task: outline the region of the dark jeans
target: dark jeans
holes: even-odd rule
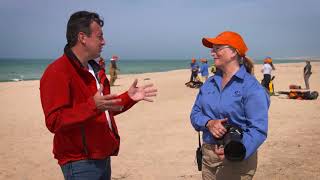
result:
[[[198,75],[198,71],[193,71],[191,72],[190,83],[191,81],[195,82]]]
[[[263,85],[269,92],[269,84],[271,80],[271,75],[269,74],[264,74]]]
[[[108,158],[100,160],[81,160],[73,162],[68,163],[62,166],[61,167],[65,180],[111,180],[111,168],[110,157],[108,157]]]

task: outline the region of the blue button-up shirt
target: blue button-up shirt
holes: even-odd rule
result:
[[[208,64],[206,63],[202,63],[200,68],[200,72],[202,76],[208,76],[209,75],[208,68]]]
[[[247,73],[243,64],[240,68],[227,84],[225,86],[222,90],[222,73],[217,71],[215,75],[209,78],[202,86],[197,97],[190,116],[193,127],[198,131],[203,131],[203,142],[210,144],[216,144],[216,140],[205,125],[210,120],[215,120],[227,118],[229,123],[239,126],[243,129],[243,135],[242,142],[246,149],[246,153],[245,160],[252,155],[264,141],[267,137],[268,123],[268,111],[270,103],[269,96],[266,91],[255,78],[251,74]]]
[[[199,64],[196,62],[192,63],[190,63],[190,66],[191,70],[198,69],[199,69]]]

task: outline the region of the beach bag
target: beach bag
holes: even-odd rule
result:
[[[198,130],[198,137],[199,145],[196,151],[196,158],[198,169],[198,171],[202,171],[202,150],[200,138],[200,133]]]

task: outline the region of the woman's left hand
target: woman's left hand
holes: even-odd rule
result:
[[[213,149],[214,153],[217,155],[220,160],[224,160],[225,156],[224,155],[224,147],[222,146],[215,145]]]

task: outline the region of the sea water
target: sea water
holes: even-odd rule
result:
[[[36,80],[40,79],[45,69],[48,65],[54,61],[54,59],[8,59],[2,58],[0,61],[0,82],[16,81],[27,80]],[[133,74],[151,72],[160,72],[181,69],[188,69],[190,64],[191,60],[181,59],[164,60],[156,59],[134,60],[128,60],[122,59],[117,61],[117,65],[120,70],[119,74]],[[304,62],[304,60],[291,60],[274,60],[274,63],[287,63]],[[255,64],[261,64],[263,60],[255,60]],[[106,61],[106,69],[108,69],[108,61]],[[209,65],[214,61],[209,60]]]

